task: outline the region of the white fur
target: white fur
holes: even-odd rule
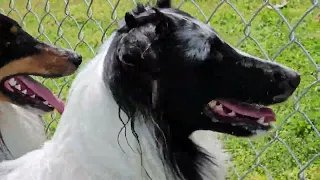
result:
[[[124,126],[118,117],[118,107],[111,95],[109,89],[105,87],[102,77],[103,73],[103,62],[113,36],[112,35],[95,58],[80,72],[74,81],[71,88],[67,105],[61,119],[53,138],[48,142],[39,150],[34,151],[16,160],[4,162],[0,164],[0,179],[3,180],[116,180],[141,180],[148,179],[143,168],[140,166],[142,162],[144,166],[153,180],[164,180],[166,175],[168,180],[176,179],[169,170],[165,168],[157,154],[153,135],[150,130],[150,125],[144,122],[153,123],[150,120],[146,121],[141,120],[136,122],[136,132],[139,136],[142,150],[143,158],[141,163],[138,144],[131,131],[130,127],[127,128],[127,136],[130,147],[127,143],[122,132],[119,140],[121,147],[119,147],[117,139],[118,132]],[[197,132],[193,135],[196,142],[203,146],[222,161],[217,164],[224,164],[225,156],[219,156],[223,153],[221,145],[216,136],[203,131],[204,132]],[[222,165],[221,169],[215,169],[219,174],[219,180],[224,179],[225,168]],[[127,117],[122,112],[122,117],[126,123]]]
[[[24,107],[18,106],[8,102],[2,102],[0,105],[0,131],[4,142],[0,142],[0,161],[14,159],[20,157],[28,152],[41,147],[46,139],[43,121],[39,115],[43,112],[38,112],[35,108]]]

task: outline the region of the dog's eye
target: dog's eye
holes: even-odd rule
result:
[[[223,54],[217,50],[216,49],[212,49],[211,52],[211,53],[218,62],[222,62],[224,58]]]

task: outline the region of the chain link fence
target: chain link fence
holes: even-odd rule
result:
[[[254,55],[273,61],[282,63],[299,71],[302,76],[301,85],[295,94],[288,102],[274,107],[278,115],[278,119],[273,131],[266,137],[251,140],[239,139],[229,136],[222,136],[221,139],[232,156],[232,163],[229,179],[302,179],[320,180],[320,97],[319,73],[320,53],[320,6],[318,0],[284,0],[280,1],[256,0],[175,0],[173,5],[187,12],[215,28],[222,37],[235,46]],[[99,46],[117,26],[117,22],[126,12],[131,10],[137,2],[132,0],[0,0],[0,12],[17,20],[27,31],[41,40],[63,47],[73,49],[82,54],[86,61],[94,56]],[[65,100],[73,76],[53,80],[39,78],[44,84]],[[50,117],[46,117],[46,128],[49,136],[53,133],[59,118],[58,114],[52,113]],[[143,3],[155,3],[153,2],[143,1]]]

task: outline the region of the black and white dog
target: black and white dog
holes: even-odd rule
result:
[[[78,75],[72,85],[67,106],[52,140],[46,143],[43,148],[32,152],[21,158],[0,164],[0,180],[7,180],[136,180],[146,179],[161,180],[171,180],[175,179],[188,180],[224,179],[224,172],[219,170],[221,162],[210,156],[216,152],[222,152],[216,144],[215,136],[203,138],[212,135],[207,131],[214,131],[242,137],[249,137],[269,130],[271,122],[275,121],[275,115],[272,110],[264,106],[285,101],[295,91],[300,81],[299,75],[289,68],[248,55],[232,47],[221,39],[211,28],[184,12],[171,8],[168,0],[158,1],[156,7],[145,7],[140,5],[131,13],[127,13],[122,27],[111,35],[101,48],[98,54]],[[192,133],[200,130],[204,130],[201,139]]]
[[[54,95],[51,91],[41,84],[30,77],[32,75],[46,77],[60,77],[69,75],[74,73],[81,63],[82,57],[74,52],[46,44],[37,40],[22,29],[16,21],[4,15],[0,14],[0,161],[17,158],[30,151],[41,147],[46,140],[46,136],[42,116],[44,113],[53,111],[55,108],[62,114],[64,107],[64,103]]]

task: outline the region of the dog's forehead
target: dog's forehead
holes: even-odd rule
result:
[[[186,56],[193,59],[203,60],[207,58],[210,53],[211,46],[210,43],[210,39],[214,38],[218,38],[216,34],[212,28],[208,25],[194,18],[186,13],[182,11],[169,9],[163,9],[162,12],[177,22],[177,29],[175,33],[182,46]]]
[[[207,34],[209,36],[213,33],[214,33],[213,29],[208,25],[200,21],[188,14],[182,11],[175,9],[163,9],[162,11],[163,13],[177,21],[181,28],[182,29],[187,27],[187,28],[192,30],[197,31],[203,34]]]

